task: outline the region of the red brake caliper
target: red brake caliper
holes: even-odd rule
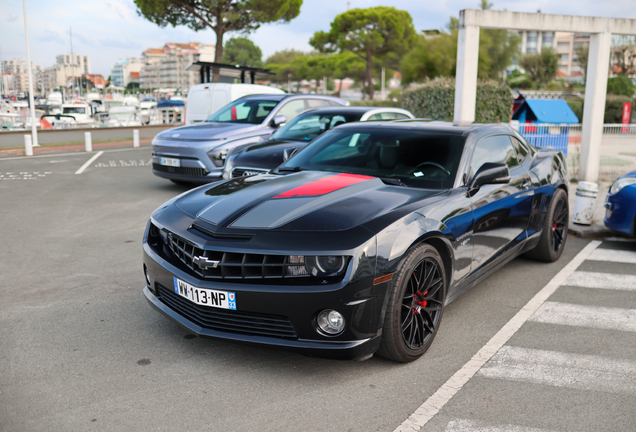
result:
[[[424,309],[427,305],[427,300],[422,300],[418,301],[416,301],[413,303],[420,306]],[[425,293],[417,292],[413,297],[415,298],[425,296],[428,292],[427,290]],[[412,309],[416,315],[417,314],[419,313],[413,306]]]
[[[556,220],[555,218],[553,219],[552,232],[554,232],[556,230],[557,226]]]

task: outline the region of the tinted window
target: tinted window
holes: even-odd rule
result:
[[[296,117],[290,121],[273,135],[272,139],[284,140],[307,141],[312,140],[321,134],[341,124],[359,120],[359,115],[355,114],[327,114],[323,115],[317,114],[306,113]]]
[[[497,135],[484,138],[478,141],[474,150],[471,165],[472,175],[474,175],[483,164],[488,162],[499,163],[506,163],[510,169],[518,165],[517,156],[510,139],[508,135]]]
[[[434,132],[396,130],[375,128],[357,128],[347,127],[331,131],[317,138],[300,152],[282,165],[288,167],[299,167],[303,169],[350,173],[398,179],[408,186],[428,188],[452,188],[466,139],[461,136]]]
[[[277,101],[267,100],[257,100],[253,99],[243,100],[240,99],[227,105],[206,119],[206,122],[223,122],[238,123],[259,124],[263,122],[268,115],[278,103]]]
[[[287,117],[287,121],[292,119],[305,110],[305,105],[303,99],[298,99],[294,100],[288,102],[278,111],[276,115],[283,115]]]

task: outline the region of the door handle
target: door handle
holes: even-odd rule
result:
[[[530,188],[531,184],[531,180],[528,178],[526,178],[521,185],[522,188],[526,190],[528,190]]]

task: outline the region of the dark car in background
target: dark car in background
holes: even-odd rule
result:
[[[376,353],[401,363],[419,359],[429,347],[440,327],[444,306],[512,259],[524,253],[549,263],[558,259],[564,250],[568,224],[567,166],[562,152],[533,149],[518,133],[503,125],[454,126],[446,123],[400,120],[391,122],[347,123],[325,133],[270,173],[231,179],[199,187],[170,200],[152,213],[143,237],[144,296],[153,307],[199,336],[293,350],[310,355],[364,360]]]
[[[343,124],[358,121],[383,121],[405,119],[411,119],[415,117],[408,111],[403,109],[387,107],[334,107],[330,108],[320,108],[304,112],[276,131],[268,141],[249,146],[228,157],[223,175],[225,179],[268,172],[278,166],[293,154],[306,146],[309,142],[325,132]]]
[[[152,141],[152,172],[157,176],[168,179],[176,183],[206,183],[221,179],[227,155],[239,147],[254,143],[266,141],[277,128],[307,109],[329,106],[345,106],[350,102],[330,96],[294,94],[261,94],[247,96],[237,99],[213,114],[203,122],[169,129],[158,134]]]
[[[606,213],[604,222],[607,227],[613,230],[629,236],[636,236],[636,170],[617,179],[611,186],[605,202]]]

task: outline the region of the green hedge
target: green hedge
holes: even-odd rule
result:
[[[376,107],[393,107],[400,108],[400,101],[393,101],[389,100],[385,101],[375,100],[362,100],[360,101],[350,101],[350,105],[353,106]]]
[[[451,78],[443,78],[430,81],[420,86],[403,91],[402,107],[410,111],[418,118],[428,118],[436,120],[452,121],[454,112],[455,80]],[[511,116],[513,99],[511,89],[507,84],[492,80],[479,80],[477,87],[475,122],[482,123],[489,123],[508,122]]]

